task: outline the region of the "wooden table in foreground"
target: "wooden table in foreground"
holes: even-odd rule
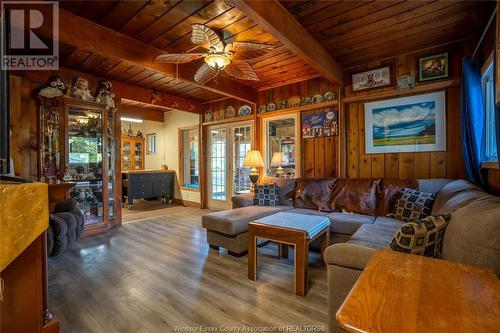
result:
[[[500,282],[491,270],[447,261],[383,250],[375,254],[357,281],[336,315],[338,324],[349,332],[404,332],[408,333],[417,332],[433,333],[462,332],[500,332]]]
[[[321,239],[321,256],[328,245],[330,240],[329,235],[329,220],[325,221],[321,221],[321,217],[281,212],[249,223],[248,242],[248,278],[255,281],[257,277],[257,248],[256,243],[257,237],[284,244],[284,250],[280,249],[280,257],[283,252],[288,252],[288,245],[294,245],[294,291],[296,295],[305,296],[308,290],[308,261],[309,253],[308,248],[310,243],[316,239]],[[300,228],[281,226],[288,223],[291,225],[297,220],[309,220],[309,227],[315,224],[313,235],[309,236],[307,229],[301,231]],[[276,222],[276,225],[271,224]]]

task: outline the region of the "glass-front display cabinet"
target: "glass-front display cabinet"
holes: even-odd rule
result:
[[[290,115],[286,116],[279,116],[263,119],[263,127],[266,130],[263,132],[264,152],[263,154],[266,167],[265,170],[267,176],[282,178],[294,178],[300,174],[298,168],[299,166],[296,162],[296,157],[301,155],[298,152],[300,144],[298,146],[296,140],[299,136],[297,132],[299,128],[299,123],[296,115]]]
[[[144,170],[145,166],[145,140],[144,138],[125,136],[121,136],[121,167],[122,171],[139,170]]]
[[[40,96],[40,106],[39,110],[40,130],[39,146],[40,150],[40,177],[45,180],[52,180],[69,181],[77,184],[69,190],[69,196],[75,200],[84,217],[85,230],[90,233],[108,230],[110,222],[114,222],[120,206],[115,203],[117,185],[115,123],[115,109],[106,109],[105,105],[99,103],[83,101],[69,97],[45,98]]]

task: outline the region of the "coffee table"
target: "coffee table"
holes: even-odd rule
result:
[[[302,296],[306,295],[308,288],[308,248],[310,243],[316,239],[321,238],[321,255],[323,264],[323,252],[329,244],[329,228],[330,222],[329,217],[281,212],[276,214],[259,219],[249,223],[248,240],[249,244],[248,249],[248,278],[255,281],[257,277],[257,263],[256,242],[257,238],[261,238],[288,245],[294,245],[294,290],[295,294]]]

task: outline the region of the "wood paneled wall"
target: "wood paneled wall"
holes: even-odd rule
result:
[[[450,74],[448,80],[461,78],[461,60],[464,55],[464,50],[468,50],[467,45],[462,44],[452,47],[430,50],[400,56],[392,60],[373,63],[361,66],[346,74],[347,83],[345,89],[345,97],[361,96],[361,100],[344,104],[345,116],[345,127],[347,135],[345,145],[346,155],[346,177],[379,177],[405,179],[412,178],[464,178],[464,169],[460,143],[460,86],[456,85],[445,89],[446,95],[446,134],[447,148],[444,152],[399,153],[379,154],[365,154],[365,139],[364,104],[368,101],[385,99],[376,96],[381,96],[385,93],[394,94],[396,88],[390,87],[355,93],[352,93],[352,87],[349,81],[352,73],[391,64],[396,76],[413,73],[418,76],[418,57],[443,52],[449,52],[450,60]],[[412,95],[411,89],[389,97],[394,98]],[[416,83],[423,90],[426,83]]]
[[[340,175],[339,164],[339,153],[338,149],[339,145],[339,136],[334,136],[330,137],[304,139],[299,138],[300,150],[301,176],[307,178],[334,177]],[[292,96],[297,95],[301,97],[312,97],[317,94],[323,94],[329,91],[334,92],[338,99],[338,86],[323,78],[314,78],[308,80],[279,87],[259,92],[258,96],[257,105],[267,104],[272,102],[276,104]],[[321,109],[306,111],[301,114],[311,114],[318,111],[323,111]]]

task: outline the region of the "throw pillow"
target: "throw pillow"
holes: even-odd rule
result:
[[[386,216],[398,219],[404,222],[417,221],[430,215],[433,203],[435,199],[435,195],[432,193],[423,192],[408,188],[406,188],[401,191],[400,196],[396,201],[391,213]]]
[[[254,205],[265,206],[275,206],[279,205],[279,187],[275,184],[257,184],[254,190],[255,194],[254,201]]]
[[[403,223],[394,236],[390,244],[390,248],[395,251],[408,253],[430,257],[439,257],[442,241],[446,227],[450,219],[450,214],[435,216],[429,216],[419,221]]]

